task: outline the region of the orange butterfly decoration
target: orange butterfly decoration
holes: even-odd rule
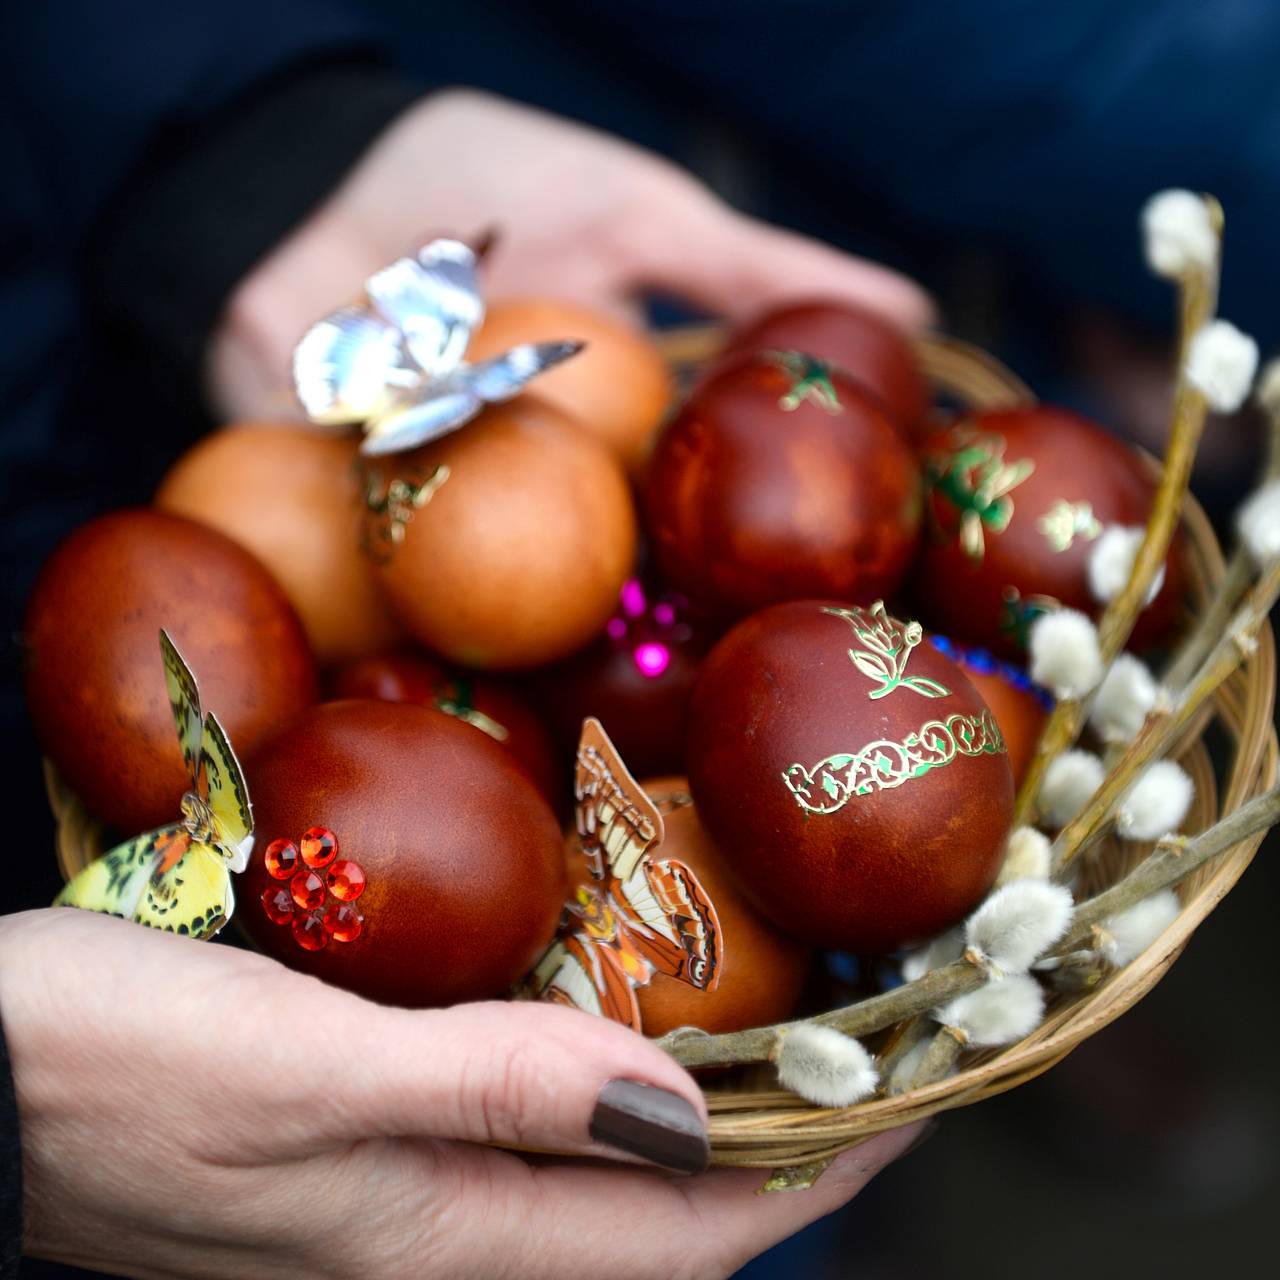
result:
[[[521,994],[578,1007],[641,1031],[641,1016],[635,992],[660,972],[706,992],[717,988],[723,956],[723,935],[714,907],[692,870],[679,860],[653,858],[652,853],[664,840],[664,824],[658,809],[631,776],[599,722],[592,717],[584,722],[575,772],[576,827],[591,882],[579,887],[565,908],[558,936],[529,977]]]

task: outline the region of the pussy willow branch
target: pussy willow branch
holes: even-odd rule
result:
[[[1280,816],[1280,790],[1278,786],[1233,813],[1192,841],[1161,845],[1137,868],[1111,889],[1078,905],[1068,937],[1051,948],[1055,954],[1065,954],[1089,943],[1092,926],[1173,884],[1241,840],[1274,824]],[[929,972],[917,980],[848,1007],[817,1016],[809,1021],[836,1028],[854,1036],[864,1036],[925,1012],[986,985],[987,975],[974,958],[961,960]],[[770,1060],[782,1034],[799,1024],[793,1022],[723,1034],[672,1033],[656,1042],[686,1068],[718,1067]]]
[[[1178,690],[1193,676],[1228,622],[1232,611],[1254,575],[1254,568],[1250,554],[1242,543],[1237,544],[1227,562],[1223,578],[1216,588],[1206,608],[1162,677],[1162,682],[1171,689]],[[1268,409],[1268,435],[1264,463],[1259,480],[1259,487],[1280,478],[1280,411]]]
[[[1186,357],[1191,338],[1210,320],[1216,305],[1218,266],[1216,257],[1213,266],[1190,272],[1180,283],[1179,365],[1174,397],[1171,428],[1162,475],[1144,536],[1126,586],[1106,607],[1099,624],[1098,637],[1104,667],[1108,667],[1125,646],[1165,558],[1179,521],[1208,408],[1203,395],[1187,380]],[[1032,815],[1048,763],[1077,740],[1086,719],[1087,701],[1070,698],[1060,700],[1049,717],[1018,793],[1015,808],[1014,825],[1026,823]],[[1215,199],[1205,197],[1221,243],[1222,211]]]
[[[1271,564],[1246,595],[1245,600],[1191,681],[1152,711],[1141,729],[1082,810],[1059,833],[1051,848],[1051,862],[1056,876],[1073,861],[1087,842],[1100,832],[1123,796],[1147,764],[1164,755],[1201,706],[1239,666],[1242,658],[1254,648],[1256,638],[1280,592],[1280,559]]]
[[[942,1079],[952,1073],[967,1043],[967,1037],[955,1028],[941,1025],[933,1036],[925,1053],[910,1081],[909,1089],[918,1089]]]
[[[1161,842],[1141,864],[1114,885],[1077,906],[1069,933],[1052,948],[1055,954],[1066,955],[1072,951],[1093,946],[1093,928],[1121,912],[1176,884],[1207,862],[1246,838],[1275,824],[1280,818],[1280,786],[1276,786],[1250,801],[1199,836],[1189,840],[1174,839]]]

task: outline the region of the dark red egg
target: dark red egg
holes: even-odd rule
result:
[[[737,886],[722,853],[715,847],[699,818],[684,778],[651,779],[642,786],[664,816],[665,837],[653,853],[654,858],[679,860],[693,872],[716,912],[721,934],[719,980],[713,990],[702,990],[659,972],[635,992],[646,1036],[656,1037],[680,1026],[696,1026],[713,1034],[782,1021],[793,1012],[809,967],[810,949],[779,931],[751,907]]]
[[[1145,526],[1156,486],[1140,455],[1116,436],[1075,413],[1045,405],[969,414],[950,430],[936,434],[923,448],[926,527],[911,584],[916,609],[929,625],[959,640],[1014,657],[1025,655],[1028,629],[1040,613],[1059,604],[1099,616],[1103,608],[1089,590],[1087,568],[1090,550],[1107,525]],[[1182,589],[1180,546],[1174,543],[1161,592],[1141,616],[1135,639],[1140,646],[1167,637],[1176,620]]]
[[[554,807],[561,805],[564,779],[550,735],[523,697],[498,678],[452,669],[426,655],[406,648],[345,664],[331,672],[328,685],[331,696],[338,699],[366,698],[428,706],[453,716],[489,735],[509,752]]]
[[[500,996],[532,966],[555,932],[567,886],[556,817],[533,785],[498,744],[450,715],[414,705],[366,700],[320,704],[257,749],[245,764],[255,814],[256,840],[249,867],[237,883],[237,921],[260,947],[286,964],[380,1002],[416,1008]]]
[[[707,656],[691,704],[688,760],[691,789],[703,822],[728,861],[746,896],[761,913],[798,938],[837,949],[876,955],[938,933],[962,918],[984,897],[997,873],[1012,815],[1013,782],[1003,738],[989,709],[959,668],[934,647],[923,643],[918,623],[903,624],[884,613],[816,600],[777,605],[742,622]]]
[[[910,433],[923,425],[930,403],[930,394],[908,335],[880,315],[844,302],[811,299],[767,312],[733,334],[718,364],[766,350],[798,350],[835,365],[873,392],[888,410],[893,420]]]
[[[639,776],[682,770],[688,704],[705,642],[688,617],[682,597],[648,592],[638,579],[630,579],[621,592],[619,609],[607,624],[605,634],[573,658],[544,669],[531,677],[534,693],[566,754],[575,751],[585,717],[593,716],[601,721],[628,767]]]
[[[647,477],[645,495],[649,529],[661,577],[686,595],[694,608],[722,621],[783,600],[828,595],[866,603],[895,591],[915,549],[920,515],[918,472],[912,452],[877,401],[847,376],[796,352],[761,356],[721,371],[699,387],[659,438]]]
[[[203,709],[215,713],[241,757],[316,698],[316,667],[300,620],[274,577],[247,551],[222,533],[181,517],[143,508],[107,514],[79,528],[57,548],[41,571],[28,605],[23,638],[28,706],[43,749],[90,812],[119,833],[132,835],[178,819],[182,792],[189,789],[167,693],[159,642],[160,628],[167,630],[197,679]]]
[[[1053,703],[1052,695],[1034,683],[1024,669],[996,657],[984,649],[960,646],[940,635],[931,635],[927,641],[959,665],[994,715],[1006,744],[1015,786],[1020,784],[1034,753]]]

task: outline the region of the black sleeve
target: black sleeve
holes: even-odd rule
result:
[[[300,223],[338,183],[379,131],[423,91],[371,53],[358,52],[307,60],[261,82],[206,122],[194,138],[160,140],[147,158],[137,181],[115,202],[91,245],[89,287],[96,323],[110,330],[116,343],[127,343],[155,380],[163,382],[193,403],[199,399],[200,370],[206,342],[229,294],[255,263]]]
[[[0,1280],[12,1280],[17,1276],[22,1247],[23,1228],[21,1155],[15,1092],[3,1029],[0,1024]]]

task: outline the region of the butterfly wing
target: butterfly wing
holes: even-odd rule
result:
[[[464,365],[441,377],[424,383],[415,396],[400,403],[370,422],[360,451],[367,456],[378,456],[412,449],[465,425],[488,404],[512,398],[535,376],[579,351],[583,344],[573,341],[520,345],[499,356],[471,365]]]
[[[172,824],[120,844],[92,862],[69,881],[55,899],[55,906],[67,906],[100,913],[133,918],[150,880],[165,863],[176,864],[190,847],[190,836],[182,824]]]
[[[693,871],[679,860],[646,858],[628,879],[615,886],[615,895],[627,921],[627,936],[636,949],[656,970],[703,990],[712,991],[718,986],[723,958],[723,936],[715,908]]]
[[[158,869],[144,881],[142,892],[132,917],[136,922],[146,926],[200,939],[212,938],[231,917],[234,907],[234,895],[229,867],[218,848],[193,840],[184,854],[171,865]]]
[[[386,413],[370,421],[359,452],[366,456],[381,456],[411,449],[457,429],[476,416],[484,406],[484,400],[470,387],[455,377],[425,385],[415,400],[398,404]]]
[[[528,993],[535,998],[566,1005],[619,1022],[639,1032],[641,1028],[641,1018],[632,983],[614,960],[609,948],[581,934],[571,934],[553,943],[527,980]]]
[[[465,367],[458,373],[484,402],[489,403],[510,399],[523,389],[533,378],[581,351],[585,344],[579,341],[566,340],[519,345],[502,354]]]
[[[575,809],[577,829],[590,872],[597,879],[604,879],[607,872],[621,882],[629,879],[652,849],[661,843],[665,831],[660,812],[630,774],[598,720],[590,717],[584,721],[575,771]]]
[[[193,674],[166,631],[162,629],[160,633],[160,644],[165,673],[166,687],[181,751],[193,788],[197,786],[202,736],[201,709],[197,684]]]
[[[295,348],[292,369],[295,391],[309,419],[317,424],[339,426],[368,421],[390,411],[423,381],[423,376],[407,355],[400,331],[363,307],[348,306],[340,309],[311,327]]]
[[[476,277],[476,256],[469,247],[456,240],[440,239],[425,246],[415,258],[402,258],[366,280],[366,291],[376,311],[402,334],[404,345],[415,364],[432,380],[449,374],[459,365],[475,328],[485,315]]]
[[[205,720],[201,757],[207,788],[207,796],[218,846],[232,871],[244,871],[252,848],[254,827],[251,803],[242,770],[224,730],[215,716],[211,712]]]

